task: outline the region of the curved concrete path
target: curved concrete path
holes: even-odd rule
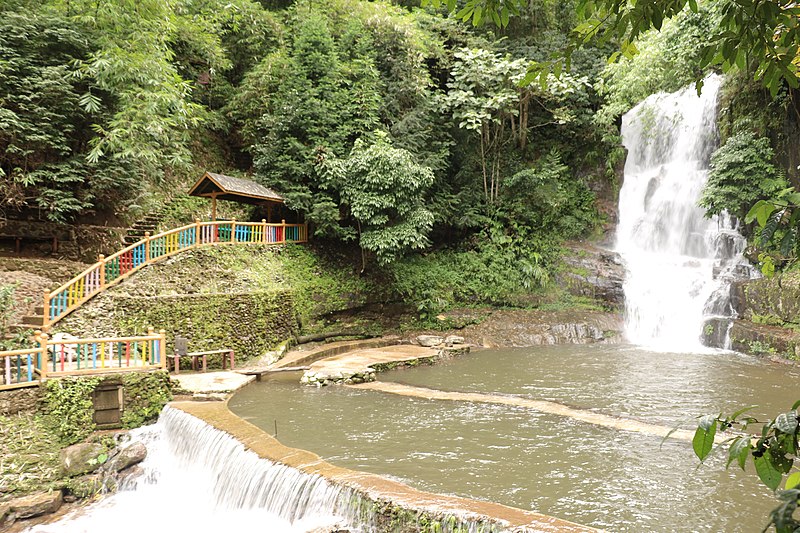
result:
[[[596,425],[620,430],[640,433],[663,438],[674,428],[600,413],[584,409],[575,408],[554,402],[542,400],[536,400],[518,396],[487,393],[473,393],[446,391],[412,386],[396,383],[378,381],[348,386],[354,388],[371,390],[404,396],[435,400],[476,402],[521,407],[535,410],[541,412],[566,417]],[[669,435],[670,439],[686,441],[692,441],[695,432],[686,430],[676,430]],[[718,435],[714,441],[718,444],[724,441],[730,435]]]

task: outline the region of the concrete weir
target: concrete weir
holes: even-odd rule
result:
[[[444,391],[387,382],[374,382],[356,385],[348,385],[354,388],[371,390],[404,396],[435,400],[474,402],[520,407],[565,417],[596,425],[620,430],[640,433],[663,438],[669,434],[669,438],[691,442],[695,433],[684,429],[671,432],[672,428],[665,426],[603,414],[588,410],[575,408],[554,402],[507,395],[495,394]],[[727,436],[718,436],[715,440],[716,444],[722,442]]]
[[[229,410],[226,402],[173,402],[171,406],[204,421],[211,426],[232,436],[257,455],[265,459],[294,468],[307,474],[321,476],[330,482],[350,488],[382,508],[390,506],[440,519],[451,516],[474,521],[517,532],[592,532],[598,530],[549,516],[495,503],[420,491],[398,482],[380,476],[339,467],[324,461],[314,453],[285,446],[256,426],[238,417]]]

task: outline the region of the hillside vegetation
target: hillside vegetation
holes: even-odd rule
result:
[[[0,208],[1,216],[78,223],[125,224],[164,204],[206,170],[248,176],[281,192],[298,220],[309,221],[313,237],[327,247],[353,243],[362,250],[362,269],[381,271],[384,280],[396,280],[407,300],[430,315],[454,303],[509,300],[496,294],[535,292],[554,277],[562,241],[602,237],[614,222],[622,150],[619,143],[618,117],[646,95],[687,85],[711,68],[700,52],[726,16],[714,2],[684,10],[639,37],[638,50],[609,65],[606,60],[622,43],[606,37],[573,50],[570,65],[540,83],[521,85],[533,62],[542,62],[574,42],[573,28],[582,21],[575,4],[536,0],[519,7],[517,15],[501,14],[501,23],[467,25],[443,6],[343,0],[307,4],[282,1],[221,0],[9,0],[0,7]],[[721,109],[721,147],[703,203],[711,214],[725,209],[742,217],[756,199],[778,195],[796,178],[796,115],[792,88],[783,85],[774,98],[752,77],[757,61],[729,74]],[[797,255],[785,235],[795,228],[781,228],[759,245],[780,264]],[[197,202],[182,199],[169,205],[169,220],[179,223],[198,214]],[[756,167],[742,164],[742,158],[761,161]],[[418,281],[425,270],[432,273],[428,282]]]

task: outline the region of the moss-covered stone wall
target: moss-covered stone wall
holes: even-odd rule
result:
[[[775,325],[800,324],[800,272],[788,272],[773,277],[747,281],[735,284],[733,288],[733,303],[740,317],[760,324]]]
[[[295,335],[343,329],[331,314],[356,309],[385,297],[372,282],[355,274],[352,265],[343,256],[323,257],[307,247],[295,246],[276,247],[249,245],[212,247],[187,251],[147,267],[95,297],[55,325],[51,333],[64,332],[83,337],[127,336],[143,333],[148,326],[167,331],[167,352],[172,353],[174,335],[189,337],[189,351],[233,348],[238,362],[260,356]],[[349,317],[344,317],[346,330],[355,327]],[[219,365],[219,358],[211,358],[208,363]]]
[[[150,325],[166,330],[167,337],[167,352],[172,353],[174,336],[179,335],[189,338],[189,351],[196,351],[229,348],[234,350],[238,361],[259,356],[292,336],[297,327],[291,291],[285,290],[242,294],[201,294],[151,297],[132,297],[118,296],[113,298],[116,329],[121,332],[142,332]]]
[[[0,391],[0,415],[6,416],[21,413],[31,413],[35,412],[41,399],[40,386]]]
[[[172,385],[167,371],[155,371],[68,377],[46,380],[42,386],[41,399],[38,411],[44,418],[45,423],[64,445],[69,445],[84,439],[96,429],[92,396],[97,387],[105,382],[116,382],[122,387],[123,395],[121,426],[127,428],[138,427],[156,419],[164,406],[172,399]]]

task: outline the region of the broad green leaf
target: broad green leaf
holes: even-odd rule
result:
[[[793,231],[787,231],[782,238],[779,246],[779,250],[782,255],[788,256],[794,246],[795,238]]]
[[[777,469],[776,469],[772,462],[769,450],[766,450],[762,456],[754,457],[754,462],[756,471],[759,477],[764,484],[774,491],[779,487],[782,477],[782,473]]]
[[[795,472],[788,476],[786,480],[784,488],[787,490],[797,487],[800,483],[800,472]]]
[[[749,437],[737,437],[731,445],[729,449],[728,460],[726,464],[727,469],[733,461],[736,460],[740,467],[744,470],[747,458],[750,448],[749,441]]]
[[[713,447],[717,426],[716,416],[712,415],[706,415],[701,418],[692,441],[693,449],[698,458],[702,461],[709,455]]]

